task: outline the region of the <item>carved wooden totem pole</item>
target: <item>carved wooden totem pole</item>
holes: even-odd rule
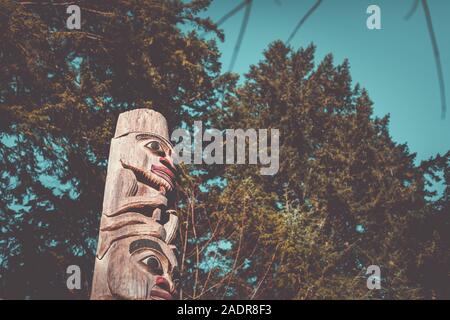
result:
[[[173,299],[176,293],[176,285],[178,280],[177,261],[174,251],[175,247],[171,243],[175,236],[178,225],[178,219],[173,209],[172,196],[176,171],[172,158],[173,147],[170,143],[166,119],[159,113],[148,109],[137,109],[123,113],[119,117],[114,138],[111,143],[103,206],[92,288],[91,299]]]

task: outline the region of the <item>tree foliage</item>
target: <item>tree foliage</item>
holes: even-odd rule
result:
[[[0,159],[2,171],[0,178],[0,216],[2,228],[1,253],[1,296],[38,298],[68,295],[63,279],[66,266],[72,263],[81,265],[88,283],[92,269],[103,193],[109,144],[118,114],[128,109],[147,107],[163,112],[172,127],[203,113],[214,103],[216,82],[220,83],[218,53],[214,41],[206,42],[198,37],[197,32],[216,31],[214,25],[207,19],[200,19],[197,14],[208,5],[209,1],[194,1],[187,3],[180,1],[78,1],[82,14],[81,30],[66,30],[66,3],[61,1],[39,3],[1,0],[0,5],[0,142]],[[89,287],[80,294],[86,297]]]
[[[225,179],[225,185],[211,187],[203,198],[196,196],[199,216],[204,211],[215,219],[208,234],[213,234],[217,245],[227,238],[229,250],[199,257],[200,264],[209,261],[208,268],[203,268],[195,280],[196,288],[190,297],[227,298],[312,299],[380,298],[385,299],[449,298],[449,269],[450,261],[448,179],[450,152],[416,165],[415,156],[406,145],[395,143],[389,135],[389,117],[375,118],[368,93],[358,85],[352,86],[348,60],[335,66],[332,55],[328,55],[316,67],[314,63],[314,45],[295,51],[280,42],[275,42],[264,52],[264,59],[250,68],[244,83],[229,94],[214,118],[214,125],[221,128],[279,128],[281,133],[280,170],[275,176],[260,176],[258,166],[225,166],[205,174],[203,179]],[[366,270],[371,264],[381,267],[381,290],[368,290]],[[203,241],[193,241],[192,250],[195,271],[195,251],[209,246],[212,240],[208,237]],[[445,193],[439,197],[430,188],[438,180],[445,185]]]
[[[315,66],[314,45],[296,51],[280,42],[271,44],[258,64],[253,65],[241,85],[234,74],[220,74],[219,52],[213,40],[203,40],[196,32],[214,31],[220,40],[224,36],[209,19],[200,18],[199,13],[209,5],[209,1],[78,1],[83,13],[81,30],[66,30],[66,4],[57,1],[41,4],[0,0],[0,113],[0,223],[0,298],[88,298],[104,185],[109,144],[118,114],[129,109],[147,107],[164,113],[172,129],[202,119],[215,128],[275,128],[280,130],[280,170],[275,176],[260,176],[258,167],[253,165],[182,166],[179,195],[180,226],[178,240],[182,279],[181,298],[220,299],[419,298],[449,298],[450,235],[449,214],[450,152],[419,163],[406,145],[395,143],[389,135],[389,117],[375,118],[368,92],[352,84],[348,61],[336,66],[330,54]],[[70,292],[65,287],[66,266],[78,264],[83,272],[83,290]],[[371,264],[380,265],[382,273],[382,290],[369,291],[366,286],[365,268]],[[433,194],[430,189],[437,181],[445,186],[443,194]]]

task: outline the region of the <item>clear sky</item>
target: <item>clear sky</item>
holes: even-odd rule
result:
[[[450,109],[445,120],[441,120],[441,102],[436,68],[430,39],[423,10],[421,5],[409,20],[403,19],[411,8],[414,0],[323,0],[323,2],[297,33],[291,44],[295,48],[306,46],[312,42],[317,46],[316,60],[320,61],[328,53],[333,53],[336,63],[341,63],[345,57],[349,59],[353,81],[359,83],[367,89],[374,104],[375,115],[381,116],[391,113],[390,132],[395,141],[402,143],[407,142],[412,152],[416,152],[420,161],[439,153],[443,154],[450,149]],[[279,39],[286,41],[300,19],[316,0],[254,0],[246,33],[233,71],[242,74],[248,71],[250,65],[258,62],[262,57],[262,53],[272,41]],[[450,40],[447,35],[450,28],[450,0],[428,0],[441,55],[446,87],[447,101],[450,101]],[[218,45],[221,51],[224,71],[228,70],[244,14],[244,9],[221,25],[226,37],[225,42]],[[243,0],[215,0],[207,13],[215,22]],[[381,10],[382,30],[370,30],[366,27],[367,7],[372,4],[378,5]]]

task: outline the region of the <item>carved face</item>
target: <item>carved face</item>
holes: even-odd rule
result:
[[[161,240],[153,237],[132,237],[117,242],[111,249],[111,256],[115,257],[110,261],[107,272],[107,276],[109,289],[113,298],[118,299],[151,300],[171,299],[174,297],[176,285],[178,280],[177,262],[174,254],[171,248]],[[116,270],[121,270],[120,274]]]
[[[168,199],[175,187],[174,180],[176,173],[172,158],[173,148],[168,138],[167,122],[159,113],[146,109],[138,109],[122,113],[119,117],[115,135],[111,142],[111,146],[105,190],[91,297],[93,299],[171,299],[174,295],[178,276],[176,259],[173,250],[174,246],[170,245],[176,234],[178,222],[172,199]]]
[[[147,133],[131,133],[127,139],[132,140],[129,145],[134,145],[134,152],[123,154],[120,160],[122,164],[123,168],[131,170],[142,183],[152,188],[157,190],[164,195],[174,189],[174,181],[176,170],[172,157],[173,148],[167,140],[158,135]]]

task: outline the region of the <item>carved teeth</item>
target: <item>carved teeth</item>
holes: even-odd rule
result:
[[[150,173],[146,172],[145,175],[148,180],[159,186],[159,191],[164,194],[165,194],[168,189],[170,191],[172,188],[168,182],[166,180],[151,172]]]
[[[120,160],[123,167],[131,170],[136,174],[141,176],[146,180],[151,183],[154,184],[159,187],[159,192],[163,195],[165,195],[167,191],[171,191],[173,189],[172,188],[171,184],[161,177],[154,173],[150,171],[144,171],[143,169],[137,168],[124,162]]]

